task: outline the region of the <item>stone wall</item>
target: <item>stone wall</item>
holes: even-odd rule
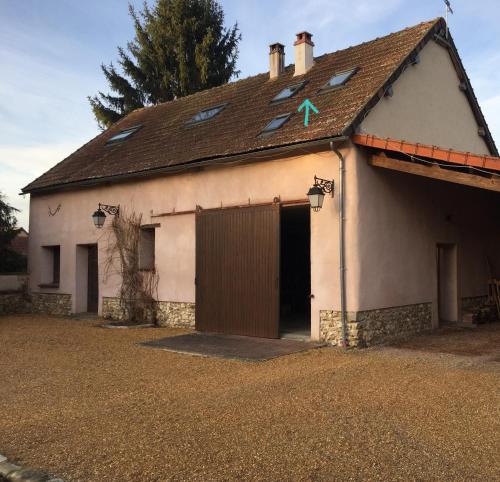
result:
[[[468,297],[462,298],[461,302],[462,310],[464,311],[475,312],[480,310],[486,305],[488,298],[487,296],[477,296],[475,297]]]
[[[341,312],[332,310],[320,310],[320,340],[332,345],[341,346],[342,338],[342,333]],[[346,336],[349,346],[358,346],[358,324],[355,318],[355,313],[347,312],[347,331]]]
[[[161,326],[165,326],[181,328],[195,328],[195,304],[187,302],[158,302],[158,321]]]
[[[60,316],[67,316],[71,315],[72,307],[72,298],[71,294],[51,293],[32,293],[31,297],[32,299],[32,313],[41,313]]]
[[[112,297],[102,297],[102,316],[106,319],[117,320],[121,320],[125,319],[125,313],[121,306],[118,298]]]
[[[492,321],[497,318],[496,311],[493,306],[488,305],[488,296],[478,296],[474,297],[466,297],[461,299],[462,317],[462,321],[467,322],[479,323],[487,321]]]
[[[23,314],[31,312],[31,306],[30,297],[24,292],[0,292],[0,315],[14,314],[18,313]]]
[[[347,313],[347,338],[349,346],[357,346],[362,347],[385,343],[394,340],[404,338],[417,333],[428,331],[432,329],[432,303],[423,303],[419,304],[374,310]],[[324,310],[320,312],[320,332],[321,340],[333,345],[340,345],[342,336],[340,311]]]
[[[195,303],[179,302],[159,301],[157,305],[157,321],[160,326],[164,326],[182,328],[194,328],[195,324]],[[113,297],[103,297],[102,312],[102,316],[107,319],[120,320],[125,319],[125,313],[123,309],[120,305],[119,298]],[[151,321],[146,315],[145,323]]]

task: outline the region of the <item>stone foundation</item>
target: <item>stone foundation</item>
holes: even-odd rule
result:
[[[31,312],[31,304],[30,297],[23,292],[0,292],[0,315],[15,314],[25,314]]]
[[[125,320],[125,315],[124,311],[120,305],[118,298],[112,297],[102,297],[102,315],[105,319],[116,320]]]
[[[72,309],[72,298],[70,294],[50,293],[32,293],[31,297],[32,299],[32,313],[40,313],[61,316],[67,316],[71,315]]]
[[[380,344],[407,337],[414,334],[432,330],[432,303],[426,303],[419,304],[381,309],[347,313],[347,337],[349,345],[362,347]],[[321,340],[333,345],[340,345],[342,335],[341,320],[341,315],[339,311],[325,310],[320,312],[320,334]]]
[[[160,326],[182,328],[195,328],[195,304],[187,302],[179,302],[159,301],[157,305],[157,321]],[[120,320],[125,319],[125,313],[120,305],[119,298],[103,297],[102,312],[102,316],[107,319]],[[146,315],[145,323],[151,321]]]
[[[463,311],[476,312],[482,309],[487,303],[488,297],[486,296],[477,296],[475,297],[468,297],[462,298],[461,302],[461,306]]]
[[[478,296],[474,297],[466,297],[461,299],[462,317],[462,321],[467,322],[479,323],[488,321],[492,321],[496,319],[496,310],[492,306],[488,305],[488,296]]]
[[[165,326],[181,328],[195,328],[195,304],[187,302],[159,302],[158,311],[158,321],[161,326]]]
[[[336,345],[340,346],[342,341],[342,333],[341,312],[332,310],[322,310],[320,313],[320,340],[332,345]],[[358,324],[355,320],[355,313],[347,312],[347,337],[349,346],[358,346]]]

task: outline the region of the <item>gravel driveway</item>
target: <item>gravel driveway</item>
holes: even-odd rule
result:
[[[193,357],[142,347],[138,343],[184,332],[170,329],[111,330],[95,327],[95,322],[30,316],[0,317],[0,451],[15,462],[42,469],[71,481],[262,480],[435,480],[500,481],[500,413],[500,363],[491,358],[436,350],[436,336],[432,351],[422,352],[426,345],[343,352],[329,347],[260,363]],[[498,324],[468,332],[460,343],[478,345],[478,339],[499,349],[500,331]]]

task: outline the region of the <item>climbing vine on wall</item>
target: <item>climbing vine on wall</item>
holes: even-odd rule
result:
[[[132,212],[128,213],[124,210],[120,210],[119,216],[114,216],[107,246],[106,271],[107,275],[118,275],[120,279],[119,297],[121,310],[126,321],[134,323],[142,323],[147,322],[157,324],[157,296],[159,277],[156,269],[140,270],[140,247],[142,215]]]

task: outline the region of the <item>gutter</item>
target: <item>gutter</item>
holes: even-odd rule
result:
[[[347,329],[346,302],[345,263],[345,159],[341,152],[335,147],[333,142],[330,142],[330,149],[339,159],[339,185],[340,183],[339,194],[339,277],[341,313],[341,327],[342,339],[341,343],[344,348],[348,347]]]
[[[346,141],[350,137],[342,135],[340,136],[328,137],[316,140],[303,142],[272,148],[256,150],[244,153],[207,159],[174,166],[167,166],[141,171],[100,177],[96,178],[58,184],[39,188],[29,189],[29,185],[21,191],[20,196],[29,193],[35,194],[56,192],[64,190],[69,190],[77,188],[90,187],[113,182],[123,182],[147,177],[158,176],[169,174],[177,174],[189,171],[200,170],[207,167],[213,167],[226,164],[241,164],[251,162],[253,158],[260,154],[265,158],[258,159],[265,162],[268,158],[281,153],[287,153],[297,149],[322,145],[328,142],[333,143]]]

